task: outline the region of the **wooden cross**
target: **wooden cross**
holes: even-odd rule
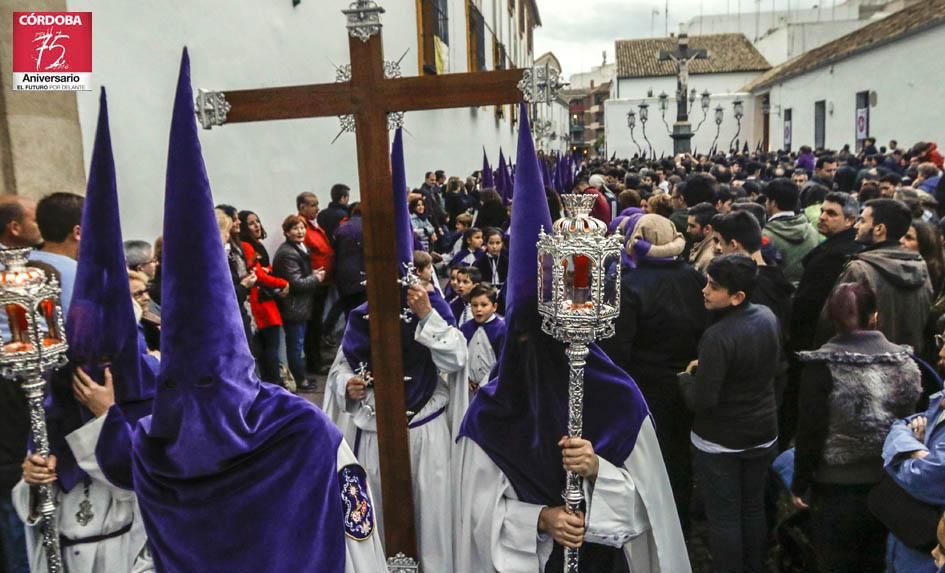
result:
[[[683,123],[688,121],[688,66],[691,61],[709,58],[706,49],[689,50],[688,35],[685,33],[679,33],[678,38],[678,45],[676,51],[661,50],[658,57],[659,61],[674,61],[677,65],[677,122]]]
[[[356,0],[351,9],[343,11],[349,20],[350,80],[337,83],[218,92],[200,91],[196,110],[205,128],[232,123],[352,115],[355,119],[359,182],[363,206],[365,259],[370,310],[370,336],[372,364],[384,366],[373,370],[385,527],[385,544],[388,554],[417,555],[401,349],[400,289],[395,287],[399,274],[391,197],[392,181],[389,150],[388,114],[395,112],[511,104],[526,100],[551,102],[561,85],[550,68],[522,69],[418,77],[386,78],[380,20],[381,8],[372,0]]]

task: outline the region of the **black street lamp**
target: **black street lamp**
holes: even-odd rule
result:
[[[634,136],[634,131],[636,123],[636,112],[632,109],[627,112],[627,124],[630,131],[630,135],[631,139],[636,146],[638,150],[638,154],[642,155],[643,153],[642,147],[640,145],[636,140]]]
[[[740,134],[741,125],[741,121],[744,115],[744,109],[742,100],[736,99],[733,103],[733,110],[734,116],[737,122],[737,130],[735,135],[730,142],[729,146],[731,151],[732,146],[736,141]]]
[[[639,113],[639,118],[641,125],[642,135],[648,146],[650,156],[655,154],[652,145],[649,141],[646,134],[645,127],[648,120],[648,110],[649,104],[643,102],[638,105]]]
[[[715,148],[715,147],[720,134],[720,127],[724,119],[724,110],[722,106],[718,105],[715,109],[715,115],[714,120],[717,127],[715,137],[710,148],[710,155]]]

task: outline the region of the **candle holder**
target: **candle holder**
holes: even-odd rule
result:
[[[619,265],[622,243],[619,237],[606,236],[607,224],[589,215],[597,196],[566,194],[561,196],[566,215],[554,223],[551,236],[541,230],[538,241],[539,295],[538,309],[542,331],[567,345],[566,351],[569,363],[568,436],[581,438],[583,422],[584,371],[590,344],[595,340],[612,336],[620,304],[620,272],[612,274],[606,271],[615,265]],[[569,513],[584,511],[583,477],[569,470],[566,474],[566,486],[562,495]],[[572,549],[565,549],[565,572],[575,573],[579,572],[579,551]]]
[[[42,269],[26,266],[31,248],[0,249],[0,262],[4,270],[0,271],[0,308],[5,309],[0,319],[6,318],[8,328],[0,345],[0,375],[5,380],[13,380],[19,383],[26,397],[29,411],[31,437],[35,453],[45,458],[49,456],[49,443],[43,406],[45,382],[44,374],[67,364],[65,330],[59,296],[60,289],[55,276],[47,278]],[[61,559],[57,522],[56,491],[54,483],[35,486],[39,498],[38,510],[41,516],[42,541],[46,556],[48,573],[60,573],[64,571]]]

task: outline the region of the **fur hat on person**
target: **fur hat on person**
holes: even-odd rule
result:
[[[680,255],[685,248],[685,239],[670,220],[660,215],[652,214],[646,214],[639,219],[627,244],[627,248],[631,255],[638,260],[643,258],[656,259],[674,258]]]

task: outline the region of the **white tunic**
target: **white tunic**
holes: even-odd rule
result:
[[[468,358],[465,373],[463,377],[464,383],[455,385],[452,389],[450,399],[450,418],[454,441],[459,431],[465,413],[475,394],[469,388],[469,382],[478,384],[480,388],[488,383],[497,358],[484,328],[477,328],[467,345]],[[496,315],[493,316],[488,322],[496,319]]]
[[[634,449],[622,467],[617,467],[600,457],[598,477],[593,485],[585,482],[587,505],[585,541],[622,548],[631,572],[687,573],[691,571],[685,544],[652,422],[647,418],[642,425]],[[553,538],[537,531],[538,516],[543,506],[520,501],[511,484],[487,454],[472,440],[462,437],[458,445],[457,489],[455,497],[454,572],[539,573],[543,571],[553,549]]]
[[[409,436],[412,480],[420,561],[425,571],[447,572],[451,570],[452,556],[452,540],[449,534],[452,523],[451,437],[447,414],[443,413],[424,425],[410,429]],[[434,311],[418,325],[414,340],[430,349],[435,364],[442,377],[428,403],[412,418],[415,424],[449,405],[450,385],[461,384],[466,361],[466,348],[465,339],[459,330],[451,326]],[[376,518],[379,535],[383,533],[382,499],[376,423],[374,412],[374,391],[370,388],[363,403],[347,399],[344,383],[328,384],[335,395],[336,403],[344,403],[346,411],[351,414],[354,425],[360,432],[352,442],[352,447],[365,470],[374,497]],[[355,374],[346,361],[336,359],[333,368],[336,379],[346,381]]]
[[[327,377],[325,391],[322,408],[324,413],[328,416],[341,431],[346,442],[350,445],[354,444],[357,429],[353,420],[353,416],[345,410],[345,394],[347,382],[354,374],[347,361],[340,346]]]
[[[380,573],[388,571],[382,541],[382,534],[377,526],[374,531],[367,539],[359,540],[349,535],[345,535],[346,549],[346,573]],[[346,442],[343,439],[338,448],[336,470],[340,472],[345,466],[359,463]],[[373,493],[369,482],[368,487],[368,493],[375,511],[375,523],[377,523],[377,511],[379,511],[379,500]]]
[[[106,479],[95,458],[95,448],[104,423],[104,416],[90,421],[65,437],[78,464],[90,477],[88,496],[94,515],[85,527],[79,523],[76,516],[85,497],[84,485],[79,483],[67,493],[58,490],[57,498],[59,534],[72,540],[116,532],[132,522],[132,529],[125,534],[95,543],[80,544],[62,548],[62,557],[65,568],[69,573],[141,573],[154,571],[153,561],[146,547],[146,536],[144,526],[134,493],[114,486]],[[21,479],[11,492],[14,507],[26,526],[28,556],[32,573],[43,573],[47,572],[45,551],[42,545],[41,518],[30,515],[31,499],[31,486]]]

